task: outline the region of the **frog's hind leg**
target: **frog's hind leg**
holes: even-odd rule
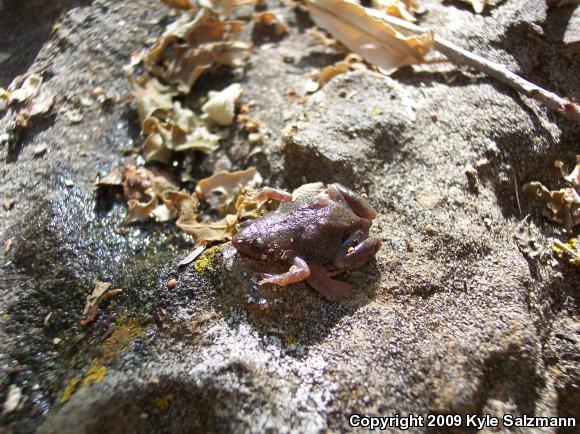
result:
[[[361,265],[374,256],[382,245],[382,240],[376,236],[369,237],[365,231],[359,230],[352,233],[340,246],[333,260],[333,265],[339,269],[346,269],[355,268]]]
[[[348,283],[332,279],[326,269],[320,266],[314,264],[310,264],[311,273],[307,280],[307,283],[327,300],[332,302],[336,302],[346,298],[350,298],[352,295],[352,286]]]
[[[279,275],[264,274],[265,278],[258,282],[259,285],[270,283],[275,284],[280,286],[284,286],[302,281],[306,279],[310,276],[310,270],[308,264],[302,259],[298,257],[294,257],[293,264],[287,272]]]
[[[348,208],[351,208],[359,217],[372,220],[376,217],[376,212],[365,197],[338,183],[328,185],[327,191],[330,198],[335,201]]]

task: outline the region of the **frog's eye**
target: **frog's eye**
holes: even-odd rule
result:
[[[262,238],[259,237],[254,240],[253,240],[251,245],[253,250],[256,252],[261,252],[264,246],[264,242]]]

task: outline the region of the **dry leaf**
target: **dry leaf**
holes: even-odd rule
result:
[[[193,85],[202,73],[215,65],[240,66],[250,46],[244,43],[232,39],[241,29],[241,23],[236,21],[222,21],[220,17],[206,8],[201,8],[197,14],[193,14],[189,11],[169,26],[157,42],[143,57],[143,63],[147,71],[167,84],[175,85],[180,93],[185,94],[189,93]]]
[[[227,16],[229,12],[236,2],[235,0],[199,0],[199,4],[203,7],[208,9],[212,11],[217,14],[221,14],[222,15]]]
[[[420,35],[406,36],[377,17],[373,16],[371,11],[349,0],[307,0],[306,4],[315,23],[326,30],[350,50],[361,55],[366,61],[377,66],[385,73],[390,73],[403,66],[422,62],[424,57],[430,50],[433,44],[433,34],[430,30]]]
[[[193,250],[182,260],[178,263],[178,267],[182,267],[187,265],[195,260],[205,250],[206,246],[204,245],[200,245]]]
[[[99,303],[121,292],[121,289],[109,289],[111,285],[110,283],[97,281],[94,289],[92,293],[86,297],[86,303],[83,312],[83,319],[80,321],[82,325],[87,325],[94,321],[98,312]]]
[[[6,415],[16,410],[22,398],[22,389],[12,383],[9,388],[7,393],[6,398],[3,404],[3,408],[2,415]]]
[[[194,3],[193,5],[190,1],[191,0],[162,0],[162,2],[170,7],[187,10],[188,9],[195,9]]]
[[[55,98],[53,94],[46,93],[28,101],[26,105],[18,114],[16,120],[17,125],[21,128],[28,128],[31,122],[34,118],[46,115],[51,109],[54,103]]]
[[[580,223],[580,197],[576,191],[572,188],[566,188],[555,191],[551,191],[538,182],[530,182],[523,185],[523,190],[526,196],[539,203],[544,205],[544,214],[555,222],[565,226],[567,230],[571,230],[572,227]]]
[[[569,175],[564,177],[565,180],[573,184],[576,188],[580,188],[580,156],[577,156],[577,163],[574,169]]]
[[[17,83],[17,80],[15,80],[8,90],[10,92],[9,97],[9,103],[15,103],[13,102],[19,103],[23,102],[29,99],[37,94],[39,90],[43,80],[41,76],[37,74],[30,74],[20,85],[16,85],[16,89],[12,88],[15,83]]]
[[[195,217],[190,219],[191,214],[182,214],[176,222],[177,226],[185,232],[194,236],[196,240],[195,245],[198,246],[214,242],[221,242],[229,240],[235,234],[237,219],[236,215],[229,214],[217,221],[198,222]]]
[[[262,182],[262,177],[253,166],[252,167],[246,170],[234,172],[220,172],[208,178],[202,179],[198,183],[195,190],[199,199],[206,201],[210,204],[211,209],[223,214],[226,212],[235,201],[238,196],[242,194],[244,190],[254,188]]]
[[[253,19],[254,24],[253,31],[256,34],[266,36],[280,37],[288,32],[287,27],[283,19],[273,12],[269,11],[254,14]]]
[[[143,124],[143,133],[147,136],[143,146],[143,153],[146,161],[158,161],[167,164],[170,160],[173,151],[180,152],[188,150],[196,150],[207,153],[211,153],[219,148],[219,141],[221,137],[210,132],[203,121],[191,110],[182,107],[180,101],[174,101],[172,111],[156,110],[155,115],[148,117]]]
[[[238,218],[235,215],[229,214],[217,221],[198,221],[198,214],[197,204],[193,201],[184,201],[182,204],[179,217],[175,224],[182,230],[194,236],[196,241],[195,242],[196,247],[198,247],[213,242],[220,242],[225,241],[231,238],[235,232],[235,226]]]
[[[412,13],[414,9],[415,0],[372,0],[371,3],[373,8],[380,10],[386,13],[386,14],[412,22],[416,22],[416,20]]]
[[[224,126],[228,126],[232,124],[235,116],[235,105],[242,94],[242,89],[239,84],[235,83],[218,92],[209,92],[209,100],[202,106],[202,111],[209,115],[210,119],[219,125]]]
[[[471,4],[472,7],[477,14],[481,14],[482,13],[484,8],[487,4],[489,0],[462,0],[465,2]]]

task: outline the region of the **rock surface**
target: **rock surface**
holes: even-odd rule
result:
[[[570,166],[578,149],[578,126],[482,75],[448,65],[402,69],[391,78],[360,71],[336,77],[301,105],[288,99],[289,88],[301,89],[310,70],[342,58],[305,30],[312,24],[302,11],[278,4],[291,33],[276,43],[257,44],[247,68],[224,77],[202,81],[201,86],[221,89],[231,82],[241,82],[245,100],[257,101],[251,114],[261,120],[267,141],[266,151],[246,159],[250,149],[243,137],[234,136],[203,168],[257,166],[269,184],[291,188],[308,181],[340,182],[366,192],[379,214],[371,230],[385,241],[376,262],[349,274],[356,296],[342,303],[328,304],[303,284],[272,292],[258,292],[253,272],[266,271],[225,244],[178,273],[175,266],[191,248],[191,239],[168,225],[122,226],[124,206],[94,198],[93,181],[123,159],[123,151],[141,143],[134,108],[128,100],[129,87],[121,70],[131,54],[162,31],[169,11],[155,0],[52,2],[29,2],[6,1],[0,19],[0,41],[9,41],[12,56],[1,65],[0,86],[6,87],[18,73],[45,70],[45,87],[58,96],[56,113],[18,136],[3,136],[0,200],[16,199],[10,211],[0,207],[0,246],[11,240],[11,247],[0,259],[0,403],[14,385],[23,391],[17,409],[0,416],[0,431],[21,433],[184,432],[347,432],[349,414],[391,415],[412,413],[513,414],[577,416],[580,410],[580,325],[578,321],[579,271],[549,258],[532,259],[519,252],[512,232],[527,214],[541,244],[561,230],[546,222],[536,207],[521,197],[521,183],[535,179],[557,187],[559,176],[552,163],[558,157]],[[570,9],[546,11],[543,1],[516,0],[494,4],[478,17],[463,3],[427,1],[421,23],[440,30],[442,35],[495,60],[564,95],[580,98],[579,59],[565,55],[564,42],[554,39],[554,24],[564,20]],[[90,330],[78,325],[85,299],[97,280],[110,282],[124,292],[108,302]],[[120,93],[120,101],[108,108],[81,103],[97,86]],[[0,127],[8,130],[15,114],[9,110],[1,114]],[[169,290],[166,281],[177,276],[178,286]],[[48,150],[39,156],[33,150],[44,143]]]

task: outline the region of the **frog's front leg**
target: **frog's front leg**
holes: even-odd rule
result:
[[[327,189],[328,195],[331,199],[339,203],[348,208],[351,208],[359,217],[371,220],[376,217],[376,212],[365,197],[338,183],[334,183],[329,185]]]
[[[307,263],[302,259],[298,257],[294,257],[293,264],[287,272],[282,274],[276,275],[268,274],[264,274],[265,278],[258,282],[259,286],[268,283],[272,283],[280,286],[284,286],[302,281],[306,279],[310,276],[310,270]]]
[[[270,187],[264,187],[253,195],[253,200],[265,200],[269,199],[274,200],[280,202],[290,202],[293,198],[292,194],[282,189]]]
[[[350,235],[340,246],[333,260],[333,265],[339,269],[344,269],[355,268],[361,265],[371,258],[375,256],[382,244],[382,240],[377,236],[368,237],[367,233],[361,230],[357,230]]]

